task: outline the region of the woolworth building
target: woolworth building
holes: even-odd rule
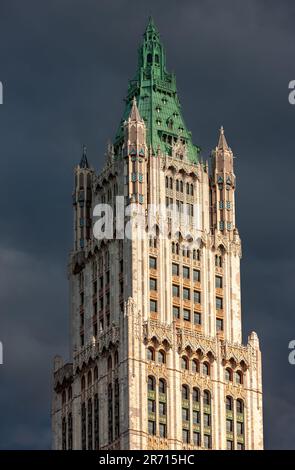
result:
[[[138,54],[138,66],[134,78],[129,82],[123,115],[113,142],[109,144],[105,164],[98,175],[91,166],[84,148],[80,164],[76,167],[73,197],[73,248],[69,255],[68,274],[70,289],[70,362],[65,362],[57,355],[54,361],[52,416],[53,449],[201,449],[263,449],[263,424],[261,355],[257,333],[251,332],[246,345],[242,343],[240,282],[241,242],[235,218],[235,200],[236,180],[233,164],[233,153],[221,128],[209,162],[204,162],[183,119],[174,76],[166,70],[165,53],[155,24],[150,18]],[[168,207],[166,221],[168,235],[160,238],[158,228],[140,238],[136,236],[136,223],[131,226],[132,237],[118,236],[115,230],[112,238],[94,236],[94,209],[97,204],[108,204],[113,210],[113,225],[118,215],[115,200],[122,195],[123,205],[142,209],[146,215],[150,204]],[[198,206],[198,245],[190,243],[186,234],[190,229],[193,237],[195,228],[190,225]],[[169,230],[173,222],[169,208],[172,204],[179,209],[179,223],[176,233]],[[184,206],[189,208],[187,218],[182,213]]]

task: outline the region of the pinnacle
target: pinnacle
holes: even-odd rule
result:
[[[225,137],[224,130],[223,126],[221,126],[220,130],[220,134],[218,144],[218,150],[229,150],[229,148]]]
[[[153,16],[149,16],[149,18],[147,26],[145,32],[145,34],[149,33],[153,33],[159,36],[159,33],[154,21],[152,17]]]
[[[89,166],[87,158],[87,149],[85,143],[83,146],[83,151],[80,163],[80,168],[89,168]]]
[[[129,117],[132,121],[141,121],[141,118],[138,109],[135,95],[133,98],[131,111]]]

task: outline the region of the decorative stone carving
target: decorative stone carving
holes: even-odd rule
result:
[[[224,364],[229,362],[233,359],[236,364],[240,364],[243,360],[244,363],[247,368],[249,367],[250,359],[250,349],[249,347],[237,344],[231,344],[226,341],[224,341],[221,348],[221,352]]]
[[[205,357],[208,353],[212,353],[215,360],[217,356],[217,344],[214,338],[203,335],[202,334],[192,330],[179,329],[177,332],[177,340],[179,353],[185,352],[186,348],[190,348],[193,352],[200,350]]]
[[[143,335],[146,341],[150,341],[152,338],[156,338],[159,344],[161,344],[165,341],[167,341],[170,346],[171,347],[173,343],[173,326],[171,325],[164,324],[153,320],[149,320],[143,324]]]

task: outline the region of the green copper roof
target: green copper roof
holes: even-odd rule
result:
[[[150,17],[144,36],[143,42],[138,52],[138,66],[135,78],[129,81],[128,92],[125,100],[126,104],[125,109],[115,140],[115,148],[121,144],[123,140],[123,122],[128,119],[131,109],[133,96],[136,97],[139,113],[146,123],[147,131],[147,143],[152,146],[154,153],[159,147],[162,152],[171,155],[171,144],[178,139],[185,141],[187,147],[189,160],[193,162],[197,162],[200,149],[192,143],[191,134],[188,130],[184,122],[181,112],[181,106],[177,94],[175,75],[167,72],[165,62],[165,53],[161,43],[158,31],[152,19]]]

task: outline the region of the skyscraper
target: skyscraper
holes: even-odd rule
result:
[[[107,158],[102,171],[97,175],[90,165],[84,148],[80,163],[75,169],[75,183],[73,195],[74,223],[74,245],[69,258],[68,273],[70,285],[71,345],[70,363],[65,363],[57,356],[54,362],[54,387],[52,409],[53,447],[57,449],[262,449],[263,444],[261,358],[257,334],[252,332],[246,345],[242,345],[240,283],[241,243],[235,219],[235,199],[236,181],[233,165],[233,154],[226,140],[223,127],[209,163],[201,160],[199,147],[193,144],[192,137],[184,122],[176,88],[175,76],[166,71],[164,50],[155,23],[150,19],[139,51],[137,74],[129,83],[124,114],[113,142],[108,145]],[[96,237],[95,223],[101,234]],[[102,204],[104,208],[97,217]]]

